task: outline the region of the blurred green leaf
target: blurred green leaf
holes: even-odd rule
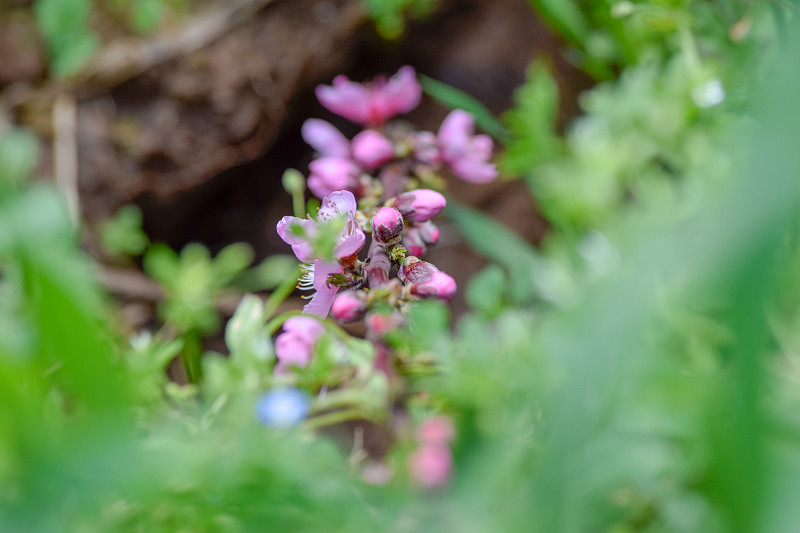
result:
[[[112,254],[123,255],[141,255],[149,244],[149,239],[142,229],[142,213],[135,205],[126,205],[119,209],[114,217],[105,223],[101,228],[101,236],[104,247]]]
[[[35,7],[35,12],[38,25],[45,39],[51,59],[51,70],[57,77],[65,77],[77,71],[98,47],[98,40],[89,25],[91,6],[90,0],[36,0]]]
[[[555,131],[555,123],[559,100],[558,87],[549,70],[543,63],[537,62],[530,67],[526,83],[514,93],[515,107],[503,117],[510,133],[507,143],[507,148],[500,165],[507,174],[526,176],[537,166],[559,154],[562,149],[562,144]]]

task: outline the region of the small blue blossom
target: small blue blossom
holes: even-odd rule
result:
[[[295,426],[308,416],[310,409],[310,400],[307,394],[297,388],[279,388],[264,393],[257,400],[255,406],[256,418],[264,425],[272,428],[285,429]]]

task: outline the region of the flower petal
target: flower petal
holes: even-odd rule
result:
[[[334,78],[332,86],[319,85],[316,89],[316,95],[321,104],[330,111],[349,120],[361,124],[369,123],[369,99],[370,93],[369,89],[361,84],[350,81],[346,76],[341,75]]]
[[[332,193],[323,198],[318,214],[318,219],[323,222],[343,215],[348,216],[354,215],[357,209],[357,204],[354,194],[348,190],[339,190]]]
[[[327,121],[312,118],[305,121],[302,127],[301,132],[303,139],[318,152],[324,156],[348,158],[350,150],[349,142],[345,136],[335,127]]]
[[[342,267],[337,263],[316,263],[314,273],[314,286],[317,291],[310,302],[304,308],[304,313],[314,314],[323,318],[327,317],[339,288],[331,285],[327,284],[328,275],[342,272]]]

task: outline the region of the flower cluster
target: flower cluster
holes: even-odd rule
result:
[[[465,180],[481,183],[493,180],[498,173],[490,160],[493,142],[487,135],[474,135],[474,118],[464,111],[454,110],[447,116],[438,133],[414,131],[407,123],[391,120],[398,114],[410,111],[420,103],[422,92],[413,68],[406,66],[390,78],[379,78],[368,84],[355,83],[343,76],[336,77],[331,86],[318,86],[316,93],[319,101],[329,110],[364,127],[362,131],[349,140],[331,124],[319,119],[308,119],[302,127],[302,136],[318,154],[309,166],[308,189],[323,201],[316,219],[285,217],[278,224],[277,232],[307,266],[301,287],[317,291],[304,311],[324,318],[332,309],[334,318],[342,322],[361,321],[372,307],[394,307],[403,313],[408,303],[421,298],[452,299],[456,290],[456,281],[433,265],[419,259],[439,238],[439,230],[431,220],[446,206],[446,198],[434,189],[442,184],[441,173],[447,171]],[[334,240],[332,252],[326,253],[318,237],[324,234]],[[364,260],[359,259],[358,253],[366,243],[366,233],[371,233],[372,241]],[[395,264],[398,279],[389,279]]]
[[[279,381],[320,392],[309,411],[305,396],[296,394],[296,389],[281,389],[260,399],[257,410],[260,421],[271,427],[291,427],[306,415],[337,418],[346,415],[361,416],[357,402],[378,390],[384,391],[386,405],[393,405],[392,391],[405,389],[391,382],[404,379],[404,359],[396,354],[391,334],[404,325],[406,312],[415,301],[431,298],[450,302],[457,290],[456,280],[433,264],[420,258],[439,240],[439,230],[433,220],[446,207],[446,198],[440,191],[446,173],[477,184],[495,180],[498,171],[490,161],[493,145],[488,135],[476,135],[473,116],[459,109],[448,114],[437,133],[414,130],[409,124],[395,119],[395,115],[413,110],[421,101],[422,91],[412,67],[403,67],[391,78],[379,78],[368,84],[355,83],[340,75],[331,86],[317,87],[318,100],[329,110],[360,125],[363,129],[350,140],[326,120],[310,119],[302,126],[302,136],[318,155],[309,165],[308,190],[322,200],[316,216],[281,218],[276,230],[303,264],[304,274],[298,287],[316,291],[301,315],[286,319],[275,345],[276,364],[274,372]],[[423,422],[418,433],[416,450],[409,456],[409,473],[420,487],[437,487],[448,481],[452,468],[451,443],[454,431],[449,419],[438,417]],[[340,323],[363,321],[366,330],[363,343],[372,348],[368,359],[335,355],[338,346],[345,352],[344,344],[331,343],[324,331],[334,327],[322,321],[329,313]]]

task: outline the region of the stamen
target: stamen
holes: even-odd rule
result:
[[[303,290],[313,290],[314,288],[313,284],[314,274],[314,264],[307,264],[303,263],[300,266],[303,273],[301,274],[297,288]]]

